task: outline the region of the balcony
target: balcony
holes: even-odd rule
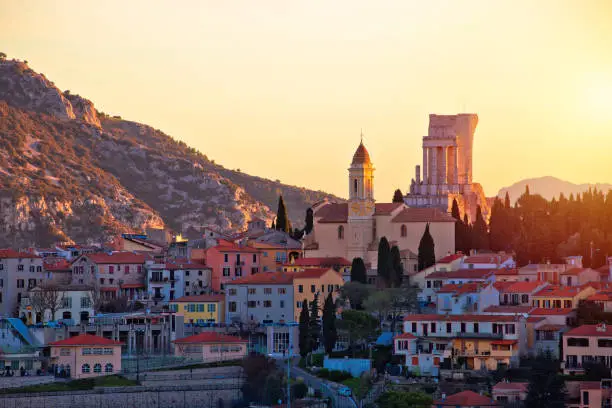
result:
[[[467,350],[455,349],[455,354],[456,356],[465,357],[473,357],[480,356],[487,357],[492,355],[490,350],[480,350],[476,349],[472,350]]]
[[[500,333],[482,333],[464,332],[460,332],[455,334],[456,339],[457,338],[478,339],[502,339],[504,334]]]

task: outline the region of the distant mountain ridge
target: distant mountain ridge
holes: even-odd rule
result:
[[[517,182],[508,187],[501,188],[496,196],[503,198],[507,191],[513,204],[525,191],[526,186],[528,185],[531,193],[541,195],[549,201],[554,197],[558,198],[561,192],[567,197],[571,194],[583,193],[590,188],[597,188],[597,190],[606,192],[612,188],[612,184],[606,183],[582,184],[577,184],[562,180],[552,176],[546,176],[537,178],[525,179]]]
[[[338,198],[326,193],[288,185],[224,168],[194,149],[149,126],[109,116],[97,111],[91,101],[66,91],[62,92],[42,74],[36,73],[24,61],[0,59],[0,246],[50,245],[57,241],[98,242],[107,240],[121,232],[140,232],[149,227],[170,227],[178,232],[195,234],[204,225],[214,225],[227,232],[243,230],[249,220],[258,217],[270,222],[274,218],[279,193],[283,195],[290,219],[297,227],[303,223],[306,209],[314,202],[327,198]]]

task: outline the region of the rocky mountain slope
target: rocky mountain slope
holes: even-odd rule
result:
[[[521,180],[508,187],[505,187],[499,190],[498,196],[504,198],[507,191],[512,202],[516,201],[524,192],[527,185],[528,185],[531,193],[541,195],[549,201],[554,197],[558,197],[561,192],[567,197],[571,194],[583,193],[590,188],[597,188],[598,190],[606,192],[612,188],[612,184],[601,183],[589,184],[576,184],[550,176]]]
[[[98,113],[90,100],[60,90],[43,75],[33,71],[24,62],[13,60],[0,60],[0,246],[48,245],[57,241],[105,241],[118,232],[137,232],[149,227],[168,226],[179,232],[192,232],[204,225],[215,225],[226,231],[244,230],[248,221],[255,217],[272,220],[279,193],[283,195],[294,225],[301,225],[306,210],[311,203],[331,196],[322,192],[295,187],[226,169],[212,162],[205,155],[149,126]]]

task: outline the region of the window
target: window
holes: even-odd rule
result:
[[[190,282],[189,281],[185,281],[185,287],[188,288],[190,287]]]
[[[589,346],[589,342],[588,338],[574,338],[570,337],[567,341],[567,345],[569,346],[580,347],[587,347]]]
[[[286,288],[278,288],[277,292],[279,293],[277,294],[284,294],[282,295],[286,294]]]
[[[124,269],[124,273],[127,274],[131,273],[130,272],[130,269],[128,265],[126,265]]]
[[[341,226],[339,226],[337,232],[339,241],[344,239],[344,228],[341,224]]]
[[[18,271],[23,271],[24,269],[24,265],[20,264],[18,266]]]
[[[113,284],[114,280],[113,278],[109,278],[109,284]]]
[[[36,285],[36,279],[28,279],[28,289],[31,289],[35,287]]]
[[[264,294],[272,294],[272,288],[264,288]]]
[[[411,329],[412,329],[412,333],[416,333],[417,331],[417,324],[416,322],[412,322]]]
[[[89,308],[91,305],[91,299],[87,296],[82,296],[81,299],[81,308]]]
[[[251,295],[255,295],[256,293],[256,288],[249,288],[248,290],[248,294]]]
[[[447,333],[451,333],[452,331],[452,323],[446,323],[446,331]]]
[[[473,323],[473,332],[475,333],[479,333],[479,323]]]
[[[94,373],[101,373],[102,371],[102,367],[100,363],[96,363],[94,366]]]
[[[112,373],[113,371],[113,364],[109,363],[108,362],[105,366],[105,373]]]
[[[42,272],[42,266],[36,266],[36,272]]]
[[[461,333],[465,333],[466,331],[466,325],[465,323],[461,323],[460,329]]]
[[[431,286],[431,281],[427,281],[427,288],[431,288],[432,284]]]
[[[71,354],[71,349],[67,348],[61,348],[60,351],[60,356],[70,356]]]
[[[303,293],[303,285],[298,285],[298,291],[299,293]]]
[[[431,324],[430,322],[430,327],[431,333],[436,333],[436,323],[432,322]]]
[[[316,292],[316,288],[315,285],[311,285],[311,293],[315,293]]]
[[[247,306],[250,308],[255,308],[256,306],[256,301],[248,301]]]
[[[236,267],[235,270],[235,276],[238,277],[242,276],[242,268],[240,267]]]
[[[109,273],[109,274],[113,274],[114,272],[114,266],[111,265],[111,267],[110,265],[108,269]]]
[[[197,307],[197,311],[200,312],[204,312],[205,308],[205,305],[203,304],[198,304]]]
[[[202,276],[203,272],[201,270],[199,271],[198,272],[198,276]]]
[[[229,262],[229,254],[224,254],[224,262],[227,263]]]
[[[228,290],[228,294],[231,296],[235,296],[237,294],[237,290],[234,288],[232,288]]]
[[[266,308],[271,308],[272,306],[272,301],[268,300],[266,300],[263,302],[263,306]]]
[[[521,294],[521,303],[523,303],[524,304],[529,302],[529,296],[527,294],[523,294],[522,296]]]
[[[100,284],[104,284],[105,283],[105,279],[104,278],[100,278]]]
[[[25,279],[17,279],[17,288],[23,288],[25,287],[24,280]]]
[[[284,308],[285,307],[285,303],[284,300],[281,300],[280,303],[280,308]]]
[[[237,311],[237,307],[236,302],[229,302],[228,307],[229,312],[233,312],[232,313]]]
[[[257,262],[257,254],[253,254],[252,258],[252,262],[255,263]]]
[[[333,285],[329,284],[331,285],[328,285],[328,289],[327,289],[329,293],[333,292],[334,288],[333,290]]]
[[[515,334],[515,325],[513,324],[506,324],[505,326],[505,330],[506,334]]]
[[[137,273],[141,273],[142,271],[142,267],[143,266],[139,265],[137,267]],[[111,370],[112,368],[112,363],[111,365]]]
[[[296,303],[296,307],[298,308],[302,308],[302,306],[303,302],[301,301],[297,301]]]
[[[35,267],[36,266],[32,265],[29,267],[29,271],[33,273],[34,271],[35,273]]]
[[[226,277],[230,276],[230,267],[223,267],[223,276]]]
[[[400,233],[401,237],[406,237],[407,235],[407,229],[406,225],[402,225],[400,229]]]
[[[72,308],[72,298],[70,297],[63,297],[62,300],[62,308],[68,308],[66,309]]]
[[[207,311],[212,313],[216,312],[216,304],[212,303],[207,305]]]
[[[185,271],[185,276],[189,276],[189,271]]]
[[[572,308],[572,301],[570,300],[564,300],[564,304],[563,307],[566,308]]]
[[[83,364],[82,367],[82,373],[90,373],[90,365],[88,364]]]
[[[355,196],[358,192],[358,180],[356,179],[354,179],[353,188]]]

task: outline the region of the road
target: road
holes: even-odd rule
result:
[[[291,369],[291,376],[295,378],[298,377],[302,377],[307,385],[316,390],[320,390],[324,396],[331,399],[333,408],[357,408],[357,404],[352,398],[344,396],[338,394],[336,389],[333,388],[332,383],[321,379],[303,370],[295,365],[293,365]]]

